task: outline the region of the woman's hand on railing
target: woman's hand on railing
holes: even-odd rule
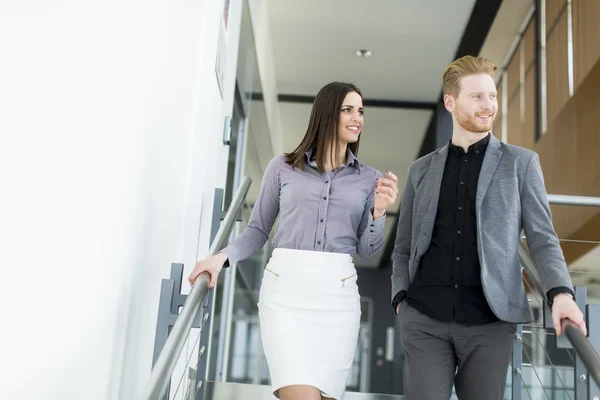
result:
[[[208,286],[209,290],[213,288],[216,284],[218,276],[224,264],[227,260],[227,256],[223,253],[218,253],[213,256],[203,260],[197,261],[193,270],[188,279],[191,285],[193,286],[195,281],[199,275],[203,272],[208,272],[211,278]]]
[[[573,299],[567,294],[558,294],[554,299],[552,309],[552,313],[553,323],[557,336],[559,336],[564,332],[562,320],[568,319],[580,328],[587,337],[587,331],[585,322],[583,316],[583,314]]]

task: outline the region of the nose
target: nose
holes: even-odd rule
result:
[[[492,111],[494,108],[494,102],[491,98],[486,96],[484,99],[483,105],[482,105],[484,110],[487,111]]]

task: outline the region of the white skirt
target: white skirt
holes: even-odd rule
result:
[[[289,385],[309,385],[318,388],[324,396],[342,400],[353,361],[358,339],[361,313],[356,271],[351,255],[301,250],[275,249],[271,258],[264,271],[258,304],[262,344],[269,369],[274,395],[278,397],[278,390]]]

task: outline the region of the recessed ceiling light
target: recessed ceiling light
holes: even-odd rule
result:
[[[360,50],[356,50],[355,54],[357,57],[366,58],[370,57],[372,54],[372,52],[370,50],[366,49],[358,49]]]

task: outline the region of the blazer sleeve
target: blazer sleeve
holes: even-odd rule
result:
[[[572,282],[569,275],[563,253],[556,233],[552,224],[552,218],[538,155],[534,153],[529,160],[520,193],[521,209],[521,223],[525,232],[529,251],[537,270],[545,293],[556,287],[565,287],[573,290]]]

